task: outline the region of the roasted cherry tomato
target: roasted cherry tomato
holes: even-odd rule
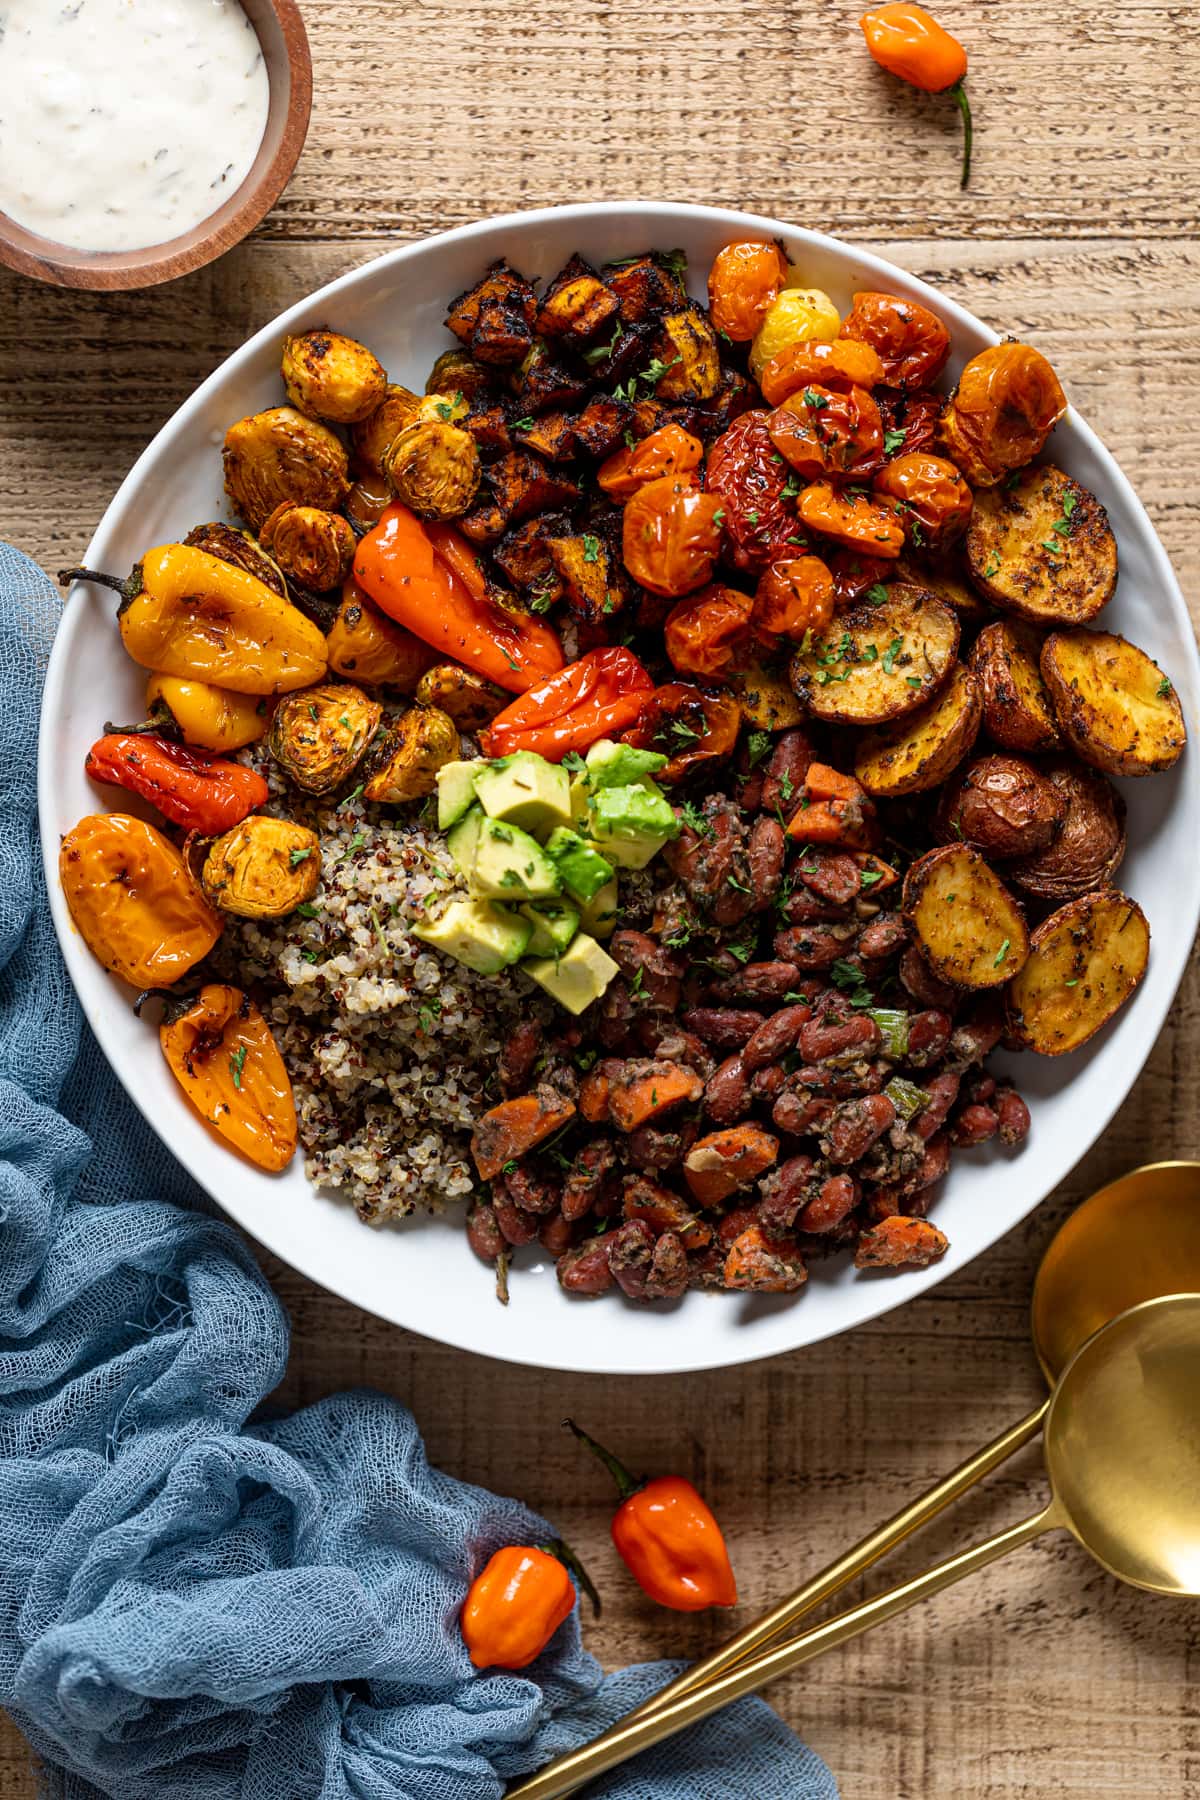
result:
[[[945,397],[933,390],[911,390],[883,387],[875,392],[874,397],[879,408],[885,435],[885,453],[891,455],[932,449],[938,423],[946,403]]]
[[[724,585],[711,585],[678,602],[664,622],[665,651],[677,672],[712,680],[722,680],[735,670],[747,655],[750,642],[748,628],[754,602],[751,596]]]
[[[889,508],[859,492],[837,492],[829,483],[813,483],[804,489],[799,500],[800,517],[806,527],[876,558],[894,559],[899,557],[904,547],[905,535],[903,527]]]
[[[973,503],[971,490],[954,465],[946,459],[924,452],[915,452],[895,457],[875,477],[873,487],[876,494],[897,503],[909,537],[915,548],[941,548],[961,533],[969,520]]]
[[[1042,448],[1051,430],[1066,411],[1067,399],[1051,365],[1041,353],[1030,346],[1010,341],[992,347],[973,358],[965,367],[941,421],[936,440],[974,487],[996,485],[1008,472],[1029,462]]]
[[[668,424],[651,433],[633,446],[617,450],[601,464],[597,472],[598,485],[615,500],[625,502],[649,482],[670,475],[681,475],[699,467],[703,460],[704,450],[702,441],[676,424]]]
[[[771,414],[758,408],[740,415],[710,447],[706,473],[707,489],[720,497],[726,553],[731,564],[741,572],[755,572],[791,548],[803,548],[792,497],[785,490],[795,487],[795,479],[775,448],[767,428]]]
[[[839,548],[826,558],[833,580],[834,612],[843,610],[874,588],[894,578],[895,568],[894,563],[850,548]]]
[[[840,338],[830,342],[819,339],[805,340],[788,346],[770,361],[763,370],[759,386],[770,405],[778,406],[793,393],[808,385],[819,385],[829,388],[872,388],[884,378],[883,364],[877,352],[867,343],[848,338]]]
[[[760,639],[769,644],[778,636],[801,642],[807,632],[822,630],[832,619],[834,607],[834,582],[829,567],[817,556],[805,555],[774,561],[760,576],[754,599],[752,625]]]
[[[810,384],[789,397],[769,417],[768,430],[775,447],[806,481],[830,477],[861,477],[878,468],[883,459],[883,431],[878,408],[867,390],[853,387],[844,392]]]
[[[677,598],[709,582],[721,543],[721,501],[716,495],[702,491],[693,476],[665,476],[642,486],[626,504],[623,517],[622,555],[626,570],[639,584],[659,595]]]
[[[635,726],[624,734],[624,741],[640,748],[653,749],[669,755],[669,762],[655,774],[657,781],[670,783],[679,780],[693,767],[715,758],[726,758],[733,752],[741,722],[739,703],[728,694],[709,694],[690,684],[674,683],[657,688],[649,697]]]
[[[894,386],[927,386],[938,377],[950,354],[950,337],[947,328],[933,312],[918,303],[883,293],[868,291],[855,294],[851,310],[841,324],[841,336],[871,344],[883,361],[885,382]]]
[[[708,284],[710,317],[713,327],[735,342],[747,342],[755,336],[764,317],[787,280],[787,261],[779,247],[773,243],[745,241],[728,245],[718,252],[709,273]]]
[[[488,756],[504,756],[519,750],[529,750],[552,762],[560,762],[568,752],[581,753],[603,737],[612,737],[635,722],[654,685],[637,658],[626,647],[612,646],[593,650],[546,681],[530,689],[493,718],[489,726],[480,733],[481,744]]]

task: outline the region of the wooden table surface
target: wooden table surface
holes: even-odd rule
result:
[[[287,195],[250,241],[215,266],[155,293],[78,297],[0,273],[0,531],[52,568],[77,558],[114,487],[152,433],[223,356],[288,302],[394,243],[492,213],[547,203],[638,196],[741,205],[878,247],[1004,329],[1032,336],[1136,483],[1195,609],[1200,609],[1200,489],[1195,476],[1200,395],[1200,61],[1191,7],[1132,0],[1082,8],[1055,0],[947,0],[941,15],[970,44],[978,152],[971,192],[959,195],[955,108],[889,83],[864,56],[851,0],[573,0],[303,0],[314,52],[316,100],[309,144]],[[1200,1154],[1200,987],[1194,966],[1146,1070],[1107,1136],[1035,1216],[957,1278],[852,1336],[758,1366],[697,1377],[619,1381],[522,1372],[433,1345],[364,1316],[277,1264],[269,1266],[295,1327],[284,1400],[301,1404],[348,1383],[374,1383],[415,1408],[433,1460],[454,1473],[523,1496],[555,1518],[603,1580],[609,1607],[588,1641],[606,1664],[706,1649],[727,1629],[724,1618],[670,1616],[641,1601],[608,1545],[605,1483],[558,1428],[568,1408],[640,1466],[686,1471],[707,1491],[735,1545],[746,1619],[1034,1403],[1041,1385],[1027,1339],[1027,1299],[1040,1252],[1075,1201],[1139,1160]],[[1120,1589],[1066,1539],[1054,1536],[777,1686],[775,1704],[829,1761],[848,1800],[1200,1797],[1200,1609]],[[1032,1509],[1042,1491],[1037,1452],[1028,1452],[895,1561],[902,1573]],[[35,1793],[24,1743],[0,1721],[0,1800]]]

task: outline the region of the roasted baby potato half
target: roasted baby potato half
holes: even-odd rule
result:
[[[1117,546],[1106,513],[1096,496],[1058,468],[1048,465],[1023,470],[1015,479],[976,492],[966,539],[966,554],[972,580],[994,605],[1042,625],[1070,626],[1087,623],[1111,600],[1117,580]]]
[[[201,881],[205,896],[219,910],[250,918],[272,918],[286,916],[312,897],[319,883],[321,871],[320,840],[314,832],[291,821],[255,814],[213,842],[202,864]]]
[[[268,741],[269,750],[293,782],[306,792],[324,795],[336,791],[353,772],[374,739],[382,714],[381,705],[359,688],[347,683],[328,683],[296,691],[284,697],[274,711]]]
[[[231,426],[226,435],[223,454],[226,492],[235,507],[256,533],[275,509],[284,501],[336,511],[349,489],[347,452],[341,441],[327,426],[286,405],[248,416]]]
[[[1061,748],[1062,739],[1039,665],[1040,641],[1032,629],[1015,621],[997,620],[983,628],[968,655],[968,665],[979,681],[983,707],[983,727],[989,737],[1003,749],[1033,753]]]
[[[730,672],[729,683],[735,693],[745,724],[754,729],[775,732],[793,728],[803,723],[806,713],[784,670],[773,669],[760,664],[749,664]]]
[[[1076,1050],[1104,1026],[1139,986],[1148,964],[1150,933],[1145,916],[1136,902],[1116,888],[1107,888],[1073,899],[1047,918],[1033,933],[1028,960],[1005,996],[1009,1031],[1027,1047],[1050,1057]]]
[[[460,752],[460,736],[453,719],[438,706],[416,706],[408,710],[380,737],[371,759],[371,772],[364,788],[364,798],[370,802],[392,804],[420,798],[434,791],[437,772],[445,763],[458,759]]]
[[[961,629],[954,613],[925,588],[899,583],[887,588],[887,598],[878,605],[862,604],[835,619],[826,636],[793,657],[790,673],[794,688],[813,715],[831,723],[847,725],[880,725],[914,712],[928,702],[948,680],[955,661]]]
[[[1059,831],[1044,850],[1010,863],[1005,874],[1027,894],[1059,902],[1107,885],[1123,859],[1126,841],[1124,802],[1115,788],[1102,776],[1069,760],[1041,765],[1041,773],[1059,792],[1065,804],[1065,816]]]
[[[927,791],[941,784],[972,749],[980,727],[982,708],[978,685],[964,665],[955,662],[944,688],[925,706],[905,718],[900,724],[870,731],[859,741],[854,774],[870,795],[887,798]]]
[[[316,329],[285,338],[281,368],[289,403],[308,416],[341,424],[352,424],[367,418],[381,402],[387,389],[387,375],[375,356],[361,343],[345,335],[323,329]]]
[[[285,501],[272,512],[261,529],[260,542],[287,576],[304,587],[320,594],[340,585],[349,571],[354,559],[356,540],[352,527],[342,515],[318,508]]]
[[[965,841],[995,860],[1031,855],[1048,847],[1063,828],[1068,808],[1064,794],[1041,770],[1022,758],[1004,754],[978,757],[944,790],[937,812],[938,835],[946,842]]]
[[[959,571],[958,545],[951,558],[932,561],[927,565],[918,565],[908,554],[902,554],[895,564],[895,579],[926,588],[957,614],[964,623],[982,621],[988,617],[988,608]]]
[[[1187,738],[1181,704],[1170,681],[1148,655],[1119,635],[1100,631],[1080,630],[1051,634],[1042,647],[1040,666],[1062,732],[1080,759],[1114,776],[1139,777],[1168,769],[1180,758]]]
[[[983,989],[1002,986],[1024,965],[1030,944],[1021,906],[975,848],[958,843],[929,851],[910,867],[903,885],[902,908],[927,963],[938,978],[960,988]]]

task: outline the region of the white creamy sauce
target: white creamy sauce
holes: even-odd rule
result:
[[[0,0],[0,209],[23,226],[67,247],[100,252],[134,250],[163,242],[201,223],[232,195],[253,165],[268,120],[269,82],[257,36],[238,0]]]

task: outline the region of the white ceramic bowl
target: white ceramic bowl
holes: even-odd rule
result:
[[[507,1309],[493,1299],[490,1276],[467,1247],[459,1211],[370,1235],[346,1205],[309,1187],[299,1160],[279,1179],[258,1173],[216,1142],[189,1109],[159,1053],[156,1033],[133,1017],[130,990],[100,969],[73,928],[54,875],[60,834],[105,803],[83,776],[84,754],[106,719],[140,716],[144,676],[122,652],[109,594],[88,586],[70,600],[54,649],[44,699],[39,775],[43,842],[54,917],[69,970],[95,1034],[132,1098],[172,1151],[228,1213],[260,1241],[315,1281],[389,1321],[475,1352],[534,1365],[623,1375],[721,1366],[795,1349],[873,1318],[957,1272],[1030,1212],[1100,1135],[1142,1068],[1171,1004],[1197,925],[1196,845],[1200,838],[1200,753],[1194,745],[1171,774],[1123,785],[1129,807],[1129,850],[1118,879],[1145,905],[1154,935],[1148,976],[1117,1020],[1081,1052],[1060,1060],[1014,1058],[1033,1116],[1032,1135],[1018,1154],[980,1150],[958,1155],[934,1213],[952,1246],[939,1266],[896,1275],[856,1273],[844,1257],[815,1267],[806,1290],[793,1298],[694,1293],[677,1305],[636,1308],[611,1295],[595,1303],[565,1298],[544,1258],[521,1252]],[[225,514],[218,447],[231,420],[280,400],[279,353],[283,332],[326,323],[368,342],[395,378],[420,389],[437,353],[453,343],[441,324],[447,303],[501,253],[529,275],[550,275],[576,249],[597,263],[652,247],[685,249],[698,296],[715,250],[737,236],[779,236],[807,277],[845,307],[857,287],[882,288],[924,301],[946,319],[955,340],[951,373],[996,336],[964,309],[893,265],[830,238],[751,215],[684,204],[585,204],[508,216],[400,248],[324,287],[258,333],[196,390],[144,452],[108,509],[84,560],[124,574],[147,546],[177,538],[197,522]],[[1072,411],[1052,439],[1052,455],[1105,503],[1120,547],[1119,592],[1101,620],[1153,654],[1174,679],[1189,720],[1196,720],[1200,667],[1184,603],[1161,545],[1126,478],[1088,427]]]

